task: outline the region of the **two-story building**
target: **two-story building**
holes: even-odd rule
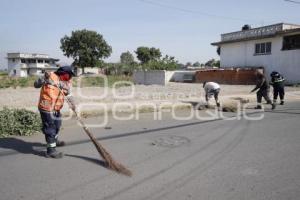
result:
[[[233,67],[264,67],[265,71],[268,76],[273,71],[277,71],[283,74],[289,83],[300,83],[300,25],[281,23],[272,25],[255,28],[247,27],[240,31],[222,34],[221,35],[221,41],[213,43],[211,44],[220,48],[220,64],[222,68]]]
[[[26,53],[7,53],[8,67],[8,72],[10,76],[26,77],[32,75],[40,75],[44,73],[46,71],[55,71],[58,67],[59,66],[55,63],[60,60],[59,59],[51,58],[47,55],[46,54]]]

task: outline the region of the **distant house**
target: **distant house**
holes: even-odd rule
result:
[[[7,53],[8,67],[8,72],[10,76],[25,77],[32,75],[39,75],[43,74],[46,70],[48,71],[52,71],[56,70],[59,66],[55,63],[60,60],[58,59],[50,58],[49,56],[45,54],[27,53]]]
[[[255,28],[252,28],[248,26],[244,26],[242,30],[236,32],[221,34],[221,41],[212,43],[212,45],[220,47],[220,64],[222,68],[231,67],[264,67],[267,74],[274,70],[283,74],[290,83],[300,83],[300,25],[289,24],[285,23],[280,23],[272,25]]]

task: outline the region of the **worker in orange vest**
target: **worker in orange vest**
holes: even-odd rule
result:
[[[73,101],[70,95],[71,80],[74,75],[71,66],[65,66],[57,69],[57,71],[48,73],[47,71],[44,77],[39,78],[34,84],[34,88],[41,88],[40,97],[38,105],[42,121],[42,132],[44,133],[47,146],[46,157],[51,158],[63,158],[63,153],[57,151],[56,148],[58,146],[63,146],[66,144],[62,141],[58,141],[58,135],[61,125],[61,115],[60,110],[62,109],[64,102],[65,95],[71,101]],[[75,109],[74,105],[71,109]]]

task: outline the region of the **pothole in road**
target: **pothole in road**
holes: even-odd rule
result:
[[[173,148],[174,147],[178,147],[191,142],[190,141],[188,138],[180,136],[163,136],[165,137],[161,137],[154,140],[151,144],[157,146]]]

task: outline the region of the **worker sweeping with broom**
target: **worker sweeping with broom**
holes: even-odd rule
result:
[[[39,79],[33,84],[37,88],[41,88],[40,98],[38,107],[41,115],[43,126],[42,130],[45,135],[46,140],[47,144],[47,148],[46,157],[55,158],[62,158],[64,155],[56,150],[56,146],[64,145],[64,142],[58,140],[58,133],[61,125],[60,112],[63,106],[65,98],[70,107],[74,113],[77,120],[82,127],[85,132],[91,140],[96,148],[98,152],[105,161],[108,168],[124,175],[131,176],[133,173],[120,163],[114,160],[107,150],[101,145],[89,130],[87,126],[86,126],[78,113],[77,113],[73,99],[69,96],[70,92],[71,80],[74,75],[70,66],[64,66],[66,67],[61,67],[55,72],[45,73],[45,77]]]
[[[44,77],[39,78],[34,84],[34,88],[41,88],[40,97],[39,101],[38,106],[42,121],[42,132],[44,133],[47,146],[46,157],[51,158],[63,158],[63,153],[57,151],[56,148],[58,146],[63,146],[66,144],[62,141],[58,141],[58,135],[61,125],[61,115],[60,110],[62,109],[64,102],[64,96],[68,96],[69,101],[73,101],[70,95],[71,80],[74,74],[70,66],[65,66],[57,69],[57,71],[48,73],[46,72]],[[75,110],[75,107],[71,108]],[[74,102],[72,105],[74,106]]]

